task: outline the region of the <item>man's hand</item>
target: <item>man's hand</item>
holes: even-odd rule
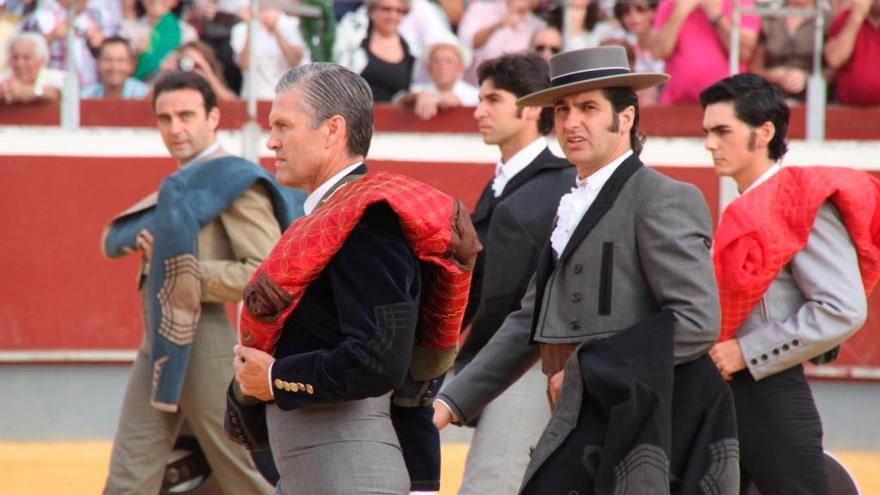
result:
[[[276,31],[279,19],[281,16],[280,10],[264,8],[259,11],[259,19],[260,21],[269,33],[275,33]]]
[[[270,388],[268,372],[270,367],[275,360],[273,356],[260,350],[239,345],[234,345],[235,356],[233,364],[235,371],[235,378],[244,394],[265,401],[270,401],[273,397]]]
[[[725,380],[730,380],[733,374],[746,368],[745,360],[740,345],[736,339],[732,339],[715,344],[708,353]]]
[[[550,378],[548,385],[548,389],[549,397],[551,402],[551,406],[555,407],[558,401],[564,379],[564,370],[561,370]]]
[[[433,405],[434,409],[433,421],[438,430],[441,430],[450,424],[454,419],[453,414],[445,405],[438,401],[434,401]]]
[[[136,235],[136,243],[137,249],[143,253],[144,258],[148,261],[151,259],[154,242],[154,236],[147,229],[143,229]]]
[[[413,110],[414,112],[420,119],[427,120],[435,116],[438,111],[438,104],[436,98],[432,95],[426,92],[420,92],[416,94]]]

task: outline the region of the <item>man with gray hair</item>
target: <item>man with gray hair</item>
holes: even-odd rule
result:
[[[64,72],[46,67],[48,60],[48,47],[46,41],[41,34],[33,32],[20,32],[11,38],[8,47],[9,69],[0,72],[0,102],[7,104],[24,103],[43,101],[57,101],[60,96],[60,91],[63,84]]]
[[[235,348],[236,375],[227,412],[235,425],[242,421],[241,409],[264,407],[268,441],[281,476],[278,493],[399,493],[439,489],[439,437],[431,422],[433,396],[454,356],[473,265],[480,246],[465,207],[458,201],[413,179],[386,173],[366,174],[365,160],[372,134],[372,96],[368,84],[355,73],[335,64],[316,63],[289,70],[279,82],[271,111],[268,147],[276,153],[276,179],[282,184],[304,189],[309,195],[304,205],[306,215],[289,228],[245,289],[240,345]]]

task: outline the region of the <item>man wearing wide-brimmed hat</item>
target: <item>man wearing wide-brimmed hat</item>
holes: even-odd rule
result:
[[[548,395],[556,410],[533,454],[521,488],[528,493],[608,493],[640,486],[634,493],[682,492],[706,482],[726,494],[738,491],[737,445],[730,393],[706,354],[719,333],[719,305],[710,252],[712,227],[705,200],[695,186],[678,182],[644,166],[639,157],[642,147],[636,91],[663,83],[669,76],[658,73],[631,73],[623,47],[601,47],[566,52],[550,59],[551,87],[520,98],[519,106],[554,106],[556,136],[568,160],[576,166],[578,174],[572,191],[561,198],[556,223],[520,309],[508,316],[501,328],[465,370],[451,381],[440,395],[443,405],[436,405],[435,422],[442,427],[450,421],[468,421],[539,358],[548,381]]]

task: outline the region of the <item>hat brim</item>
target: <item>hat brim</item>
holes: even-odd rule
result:
[[[554,105],[557,99],[570,94],[613,87],[627,87],[638,91],[662,84],[670,78],[669,74],[649,72],[641,72],[609,76],[574,82],[541,90],[522,97],[516,101],[517,106],[549,107]]]

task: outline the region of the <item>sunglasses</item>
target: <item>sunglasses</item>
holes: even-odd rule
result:
[[[396,13],[402,16],[407,14],[408,10],[406,8],[400,7],[386,6],[381,5],[375,8],[379,12],[386,14]]]
[[[553,54],[558,54],[561,50],[561,48],[557,46],[539,44],[534,46],[534,52],[539,53],[549,51]]]
[[[614,6],[614,12],[617,17],[622,17],[628,14],[633,10],[638,13],[645,13],[651,10],[650,6],[645,4],[623,3],[619,3]]]

